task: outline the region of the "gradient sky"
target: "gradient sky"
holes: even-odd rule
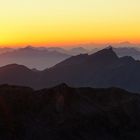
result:
[[[0,3],[0,46],[9,46],[34,45],[42,45],[40,46],[49,45],[56,45],[60,44],[67,45],[65,44],[87,43],[91,42],[98,43],[119,42],[124,41],[128,41],[138,43],[140,42],[139,38],[140,36],[140,0],[1,0]]]

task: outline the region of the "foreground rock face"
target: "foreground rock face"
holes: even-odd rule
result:
[[[92,139],[101,140],[139,140],[140,138],[140,95],[131,93],[120,89],[114,88],[103,89],[81,88],[71,88],[64,84],[62,84],[53,88],[36,91],[30,88],[14,86],[10,86],[6,85],[0,86],[0,139],[3,140],[68,140],[94,140]]]

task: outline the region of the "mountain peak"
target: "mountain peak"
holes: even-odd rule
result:
[[[31,70],[25,66],[24,65],[14,64],[8,64],[8,65],[1,67],[0,66],[0,70],[4,71],[2,70],[7,71],[14,71],[14,72],[19,70],[26,71],[30,71],[31,73]]]
[[[108,47],[97,52],[91,55],[93,57],[95,57],[102,60],[111,60],[118,59],[118,57],[114,51],[113,52],[113,47],[112,46],[108,46]]]

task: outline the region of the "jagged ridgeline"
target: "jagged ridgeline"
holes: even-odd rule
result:
[[[76,55],[78,56],[73,56],[67,59],[48,69],[46,69],[42,71],[32,70],[22,65],[13,64],[5,66],[0,68],[0,84],[7,84],[18,85],[27,86],[31,87],[35,89],[39,89],[48,87],[52,87],[58,84],[62,83],[66,83],[71,86],[78,87],[89,87],[100,88],[117,87],[125,89],[134,92],[140,92],[140,85],[139,87],[140,79],[140,61],[137,61],[131,57],[127,56],[122,57],[118,57],[111,47],[109,47],[90,55],[86,54]]]

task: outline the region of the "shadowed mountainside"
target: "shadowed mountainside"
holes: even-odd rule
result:
[[[65,84],[62,84],[52,88],[35,91],[33,89],[25,87],[13,86],[4,85],[0,86],[0,139],[5,140],[61,140],[82,140],[80,139],[89,140],[125,140],[123,139],[132,140],[130,139],[136,140],[140,139],[140,95],[138,94],[130,93],[124,90],[115,88],[102,89],[84,88],[74,88],[70,87]]]
[[[62,83],[66,83],[72,86],[79,87],[86,87],[86,86],[98,88],[115,87],[126,89],[130,91],[136,92],[140,92],[140,85],[139,87],[140,79],[140,61],[136,61],[131,57],[127,56],[123,57],[118,57],[111,47],[98,51],[99,52],[90,55],[86,54],[83,54],[71,57],[59,63],[53,67],[46,69],[42,71],[38,71],[34,69],[32,70],[24,66],[15,64],[8,65],[0,68],[0,84],[12,84],[25,86],[29,86],[33,88],[38,89],[55,86],[56,85]]]
[[[58,64],[51,68],[44,71],[43,73],[46,86],[50,86],[63,82],[73,86],[80,86],[101,87],[107,87],[114,86],[122,88],[133,91],[140,91],[139,85],[140,81],[140,73],[139,75],[140,67],[140,61],[136,61],[131,57],[127,57],[129,56],[119,58],[116,54],[111,47],[110,47],[97,52],[91,55],[84,54],[82,55],[74,56]]]

